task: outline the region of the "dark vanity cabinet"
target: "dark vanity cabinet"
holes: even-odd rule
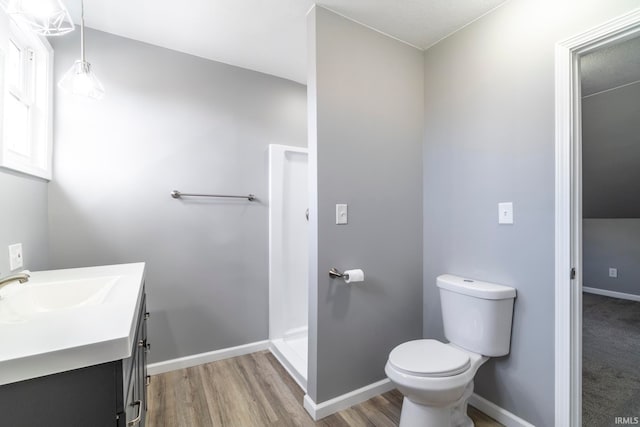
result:
[[[145,426],[147,406],[147,387],[150,378],[147,374],[147,354],[150,349],[150,345],[147,339],[147,321],[150,315],[146,310],[146,301],[144,294],[139,315],[138,326],[131,357],[122,361],[120,365],[121,370],[119,378],[122,378],[122,383],[116,385],[117,392],[117,427],[134,426]]]
[[[149,348],[146,323],[149,315],[146,309],[146,300],[143,292],[139,311],[136,315],[137,322],[136,334],[130,358],[105,363],[0,386],[0,426],[15,427],[114,427],[144,426],[147,407],[147,391],[148,377],[146,371],[147,352]]]

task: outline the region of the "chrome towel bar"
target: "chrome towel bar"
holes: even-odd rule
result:
[[[249,201],[255,201],[256,199],[255,195],[251,194],[246,196],[228,195],[203,194],[191,193],[183,193],[177,190],[171,191],[171,197],[177,199],[184,197],[201,197],[224,198],[231,198],[246,199]]]

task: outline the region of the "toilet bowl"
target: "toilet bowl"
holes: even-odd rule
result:
[[[489,358],[458,348],[451,344],[445,344],[435,340],[425,339],[404,343],[393,350],[385,367],[385,373],[404,396],[400,427],[421,426],[472,426],[473,424],[466,414],[466,403],[473,390],[473,379],[478,369]]]
[[[385,374],[404,396],[399,427],[473,427],[473,422],[467,415],[467,402],[473,391],[473,380],[478,369],[492,356],[501,356],[509,353],[513,305],[516,293],[515,289],[506,286],[472,280],[450,275],[438,276],[437,284],[440,289],[445,335],[451,342],[445,343],[431,339],[423,339],[406,342],[395,347],[391,352],[385,367]]]

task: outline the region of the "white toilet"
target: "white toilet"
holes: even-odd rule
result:
[[[479,367],[491,357],[502,356],[509,354],[514,300],[516,296],[516,289],[506,286],[467,279],[451,275],[441,275],[437,279],[441,299],[444,335],[451,342],[447,344],[431,339],[423,339],[403,343],[392,350],[385,368],[386,375],[404,396],[400,423],[400,427],[472,427],[474,422],[467,416],[467,401],[473,391],[473,379]]]

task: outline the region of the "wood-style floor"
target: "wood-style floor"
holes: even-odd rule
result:
[[[395,390],[373,398],[351,408],[332,415],[317,422],[313,421],[302,406],[304,393],[269,351],[260,352],[154,376],[149,387],[149,407],[147,417],[147,427],[248,427],[279,426],[303,427],[310,426],[339,427],[354,426],[395,427],[399,423],[402,395]],[[502,425],[470,406],[469,413],[477,427],[493,427]]]

